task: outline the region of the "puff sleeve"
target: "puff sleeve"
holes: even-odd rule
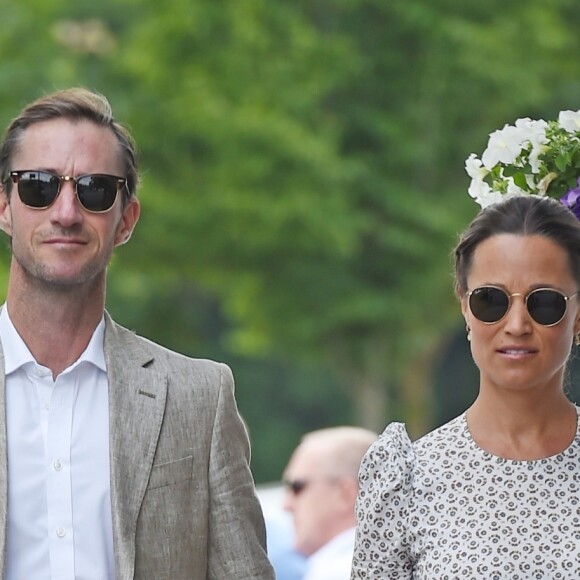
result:
[[[359,492],[356,505],[357,519],[356,541],[353,560],[351,579],[375,580],[388,578],[390,580],[411,579],[413,574],[413,564],[411,555],[409,522],[409,508],[413,490],[412,486],[414,455],[412,444],[402,423],[391,423],[371,447],[363,459],[359,473]]]

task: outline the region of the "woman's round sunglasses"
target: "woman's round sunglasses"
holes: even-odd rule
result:
[[[558,290],[550,288],[541,288],[535,289],[525,295],[518,293],[509,294],[501,288],[493,286],[482,286],[466,293],[470,310],[477,319],[486,324],[494,324],[503,319],[509,311],[513,297],[522,296],[529,315],[537,323],[544,326],[552,326],[557,324],[565,317],[568,301],[580,292],[567,296]]]
[[[51,172],[34,170],[10,171],[10,177],[17,187],[19,197],[23,204],[33,209],[46,209],[54,203],[60,192],[63,182],[69,181],[73,182],[77,198],[84,209],[93,213],[100,213],[108,211],[113,207],[118,193],[126,184],[125,178],[104,174],[93,174],[76,177],[66,176],[60,176]]]

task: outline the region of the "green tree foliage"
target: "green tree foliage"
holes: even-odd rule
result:
[[[452,219],[443,204],[431,204],[420,212],[422,192],[404,176],[408,169],[401,165],[404,127],[388,96],[395,91],[369,58],[384,46],[367,47],[366,21],[352,29],[352,7],[279,6],[275,9],[263,2],[230,2],[176,21],[172,15],[134,27],[130,38],[137,50],[125,53],[135,83],[143,83],[149,105],[147,134],[157,136],[165,132],[178,137],[160,152],[157,141],[151,163],[157,202],[155,215],[168,214],[147,229],[171,226],[172,236],[183,231],[183,245],[157,243],[164,233],[148,238],[156,243],[147,253],[157,261],[177,260],[176,251],[185,251],[184,265],[194,278],[213,288],[223,299],[227,313],[238,323],[231,336],[237,347],[247,351],[288,350],[298,356],[324,357],[338,372],[360,410],[356,420],[377,425],[384,423],[388,376],[399,377],[412,350],[424,347],[408,333],[427,320],[413,301],[429,284],[439,304],[449,287],[445,278],[435,289],[428,279],[445,269]],[[165,48],[143,60],[143,39]],[[440,326],[442,309],[429,309],[429,324]],[[164,166],[178,171],[169,184],[164,177]],[[207,40],[202,57],[198,56],[201,37]],[[409,133],[405,141],[425,138]],[[372,10],[365,18],[371,23],[376,16]],[[191,245],[192,235],[202,243]],[[182,80],[175,92],[176,76]]]
[[[508,7],[470,3],[451,9],[449,2],[386,2],[377,1],[268,4],[258,1],[221,3],[218,9],[202,2],[177,21],[171,12],[133,27],[125,57],[133,82],[140,85],[150,107],[148,134],[155,136],[168,132],[179,137],[159,154],[156,136],[152,173],[158,180],[164,166],[177,165],[182,188],[163,179],[152,187],[168,220],[157,220],[158,226],[185,233],[186,266],[193,277],[218,293],[235,325],[231,337],[237,347],[248,352],[286,350],[298,356],[324,356],[348,388],[358,409],[355,420],[379,427],[388,413],[388,387],[403,391],[403,402],[425,409],[423,386],[442,333],[454,320],[447,254],[456,230],[466,219],[468,201],[457,192],[466,188],[461,163],[477,138],[477,145],[509,110],[547,111],[553,94],[545,85],[563,87],[572,82],[565,65],[556,76],[553,62],[571,62],[576,41],[568,19],[578,13],[569,3],[514,2]],[[159,245],[160,232],[150,253],[156,261],[178,257],[176,244]],[[163,48],[143,58],[144,41]],[[187,209],[167,201],[192,196]],[[525,25],[523,35],[514,24],[519,18]],[[417,429],[425,426],[425,418],[417,417]],[[191,237],[201,241],[191,250]],[[526,67],[515,66],[526,56]]]
[[[3,29],[0,35],[0,117],[5,121],[24,102],[46,90],[80,83],[108,94],[120,118],[128,120],[141,148],[143,217],[134,238],[116,257],[109,307],[141,332],[189,353],[224,357],[249,373],[239,395],[255,439],[269,441],[276,428],[295,440],[298,409],[317,409],[307,424],[331,422],[323,408],[333,409],[336,420],[351,421],[379,428],[395,415],[406,418],[415,434],[429,428],[431,374],[449,334],[462,323],[453,293],[449,252],[457,233],[478,209],[467,197],[463,158],[482,150],[489,132],[521,116],[553,118],[561,108],[579,109],[578,55],[580,6],[572,0],[453,1],[449,0],[304,0],[273,2],[262,0],[76,0],[2,0]],[[344,390],[337,397],[317,400],[317,394],[337,388],[331,377],[321,378],[321,364],[331,368]],[[243,354],[272,358],[249,370]],[[215,327],[227,330],[227,341],[209,331]],[[353,404],[351,416],[345,406],[346,396]]]

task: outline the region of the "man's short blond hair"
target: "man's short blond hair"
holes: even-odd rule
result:
[[[362,459],[378,435],[372,431],[361,427],[349,426],[340,426],[336,427],[326,428],[310,432],[304,435],[299,446],[310,447],[315,447],[321,451],[321,470],[327,475],[332,477],[357,476]]]

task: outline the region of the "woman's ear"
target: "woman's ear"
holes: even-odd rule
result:
[[[460,302],[462,314],[467,324],[470,321],[468,321],[470,314],[467,298],[464,294],[460,299]]]
[[[577,336],[580,334],[580,308],[577,314],[574,325],[574,335]]]

